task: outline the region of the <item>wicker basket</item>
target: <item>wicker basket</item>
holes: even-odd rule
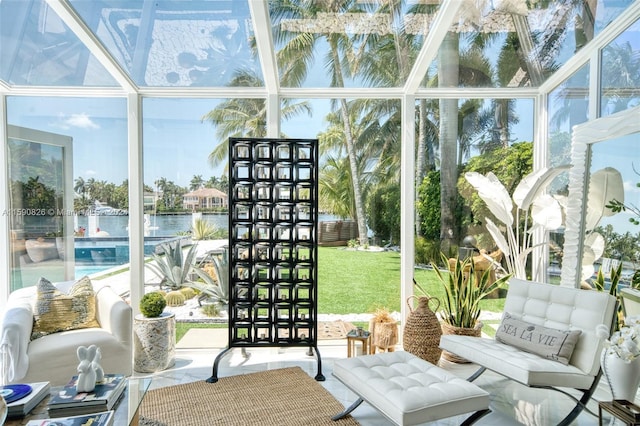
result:
[[[434,312],[429,307],[429,301],[434,300],[438,303],[435,309],[439,308],[439,300],[434,298],[424,297],[418,297],[418,308],[412,309],[412,299],[417,296],[412,296],[407,299],[410,311],[405,324],[403,334],[403,346],[404,350],[435,365],[439,360],[442,352],[439,346],[440,339],[442,332],[439,322]]]
[[[373,353],[375,353],[377,348],[379,348],[385,351],[393,351],[395,346],[398,342],[398,324],[395,322],[384,322],[376,321],[372,319],[369,323],[369,331],[371,332],[372,338]]]
[[[479,320],[474,328],[458,327],[452,326],[447,323],[443,322],[441,323],[442,329],[442,334],[449,335],[460,335],[467,336],[480,337],[481,335],[483,324]],[[458,363],[469,363],[469,361],[463,358],[451,353],[447,351],[442,351],[442,357],[447,360],[451,362]]]

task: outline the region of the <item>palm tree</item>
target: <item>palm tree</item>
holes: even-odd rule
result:
[[[342,218],[352,218],[355,214],[355,208],[353,204],[353,199],[352,188],[350,184],[350,170],[348,162],[344,158],[339,158],[329,155],[326,159],[323,165],[321,178],[319,181],[319,205],[322,210],[333,214]]]
[[[204,185],[204,180],[202,176],[203,175],[194,175],[191,180],[190,183],[189,190],[194,191],[203,187]]]
[[[456,228],[454,211],[457,192],[456,186],[458,177],[457,166],[457,155],[458,105],[457,99],[440,99],[439,103],[440,117],[440,130],[439,139],[440,143],[441,185],[441,216],[440,229],[441,251],[448,254],[454,242],[454,232]],[[438,82],[440,86],[445,87],[457,86],[459,79],[459,37],[457,33],[449,32],[444,38],[438,54]]]
[[[86,181],[85,185],[87,197],[90,201],[94,201],[96,198],[94,194],[95,189],[96,181],[94,178],[90,178]]]
[[[218,188],[219,182],[218,178],[214,176],[212,176],[206,181],[205,186],[205,187],[210,188]]]
[[[262,138],[266,136],[266,105],[264,99],[255,99],[239,98],[225,101],[206,114],[201,120],[211,122],[216,128],[215,137],[220,142],[209,155],[208,160],[211,166],[215,167],[228,159],[228,137],[243,137]],[[311,115],[311,109],[308,102],[301,102],[295,103],[290,99],[284,99],[282,107],[282,117],[292,117],[304,113]],[[263,87],[264,83],[258,77],[245,72],[241,72],[232,79],[230,86],[240,86]]]
[[[86,191],[86,184],[83,178],[81,177],[77,177],[74,183],[74,191],[81,196],[82,199],[85,199]]]
[[[328,44],[328,53],[325,59],[325,66],[330,75],[330,87],[345,87],[345,78],[350,78],[357,65],[359,42],[358,38],[364,38],[356,34],[351,38],[343,33],[296,33],[287,31],[277,26],[275,32],[276,43],[283,44],[283,48],[278,52],[277,57],[278,64],[282,72],[281,80],[283,85],[297,87],[302,83],[313,63],[313,53],[316,43],[322,41]],[[355,210],[355,218],[357,222],[360,244],[366,244],[368,240],[364,206],[364,199],[358,176],[358,162],[356,156],[354,135],[351,126],[349,107],[346,99],[332,100],[332,106],[339,109],[342,121],[346,153],[351,171],[350,177],[353,191]],[[299,2],[282,1],[270,9],[271,16],[277,22],[281,19],[315,19],[318,13],[333,13],[362,11],[362,5],[353,0],[341,2],[312,2],[299,4]]]

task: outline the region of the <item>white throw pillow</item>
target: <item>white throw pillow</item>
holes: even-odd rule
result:
[[[565,365],[568,364],[582,330],[561,330],[550,328],[520,320],[515,318],[510,313],[505,312],[501,323],[496,333],[495,337],[497,341],[501,342],[528,352],[536,354],[549,359],[557,361]]]

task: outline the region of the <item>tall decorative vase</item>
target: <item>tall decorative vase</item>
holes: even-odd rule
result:
[[[410,313],[408,316],[403,329],[403,346],[404,350],[425,360],[433,364],[437,364],[443,351],[439,348],[440,339],[442,335],[442,330],[438,319],[434,311],[438,309],[440,302],[437,298],[421,297],[418,298],[418,305],[414,310],[412,302],[416,296],[412,296],[407,299]],[[430,300],[434,300],[437,304],[433,311],[429,306]]]
[[[614,354],[608,354],[606,350],[603,350],[601,361],[603,372],[609,384],[612,394],[612,399],[619,400],[625,400],[633,402],[640,384],[640,358],[637,358],[629,363],[626,362]]]

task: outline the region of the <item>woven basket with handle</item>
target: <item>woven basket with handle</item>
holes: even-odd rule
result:
[[[442,351],[439,347],[440,339],[442,332],[439,322],[434,311],[438,309],[440,303],[438,299],[422,296],[418,298],[418,305],[414,310],[412,304],[413,300],[417,296],[411,296],[407,300],[410,312],[407,318],[403,333],[403,344],[404,350],[425,360],[435,365],[439,361]],[[432,300],[437,302],[435,309],[431,311],[429,304]]]
[[[442,333],[448,335],[460,335],[467,336],[480,337],[482,332],[483,322],[477,321],[475,328],[460,327],[456,327],[444,322],[441,323],[442,329]],[[442,351],[442,357],[447,360],[451,362],[458,363],[468,363],[469,361],[463,358],[451,353],[447,351]]]

